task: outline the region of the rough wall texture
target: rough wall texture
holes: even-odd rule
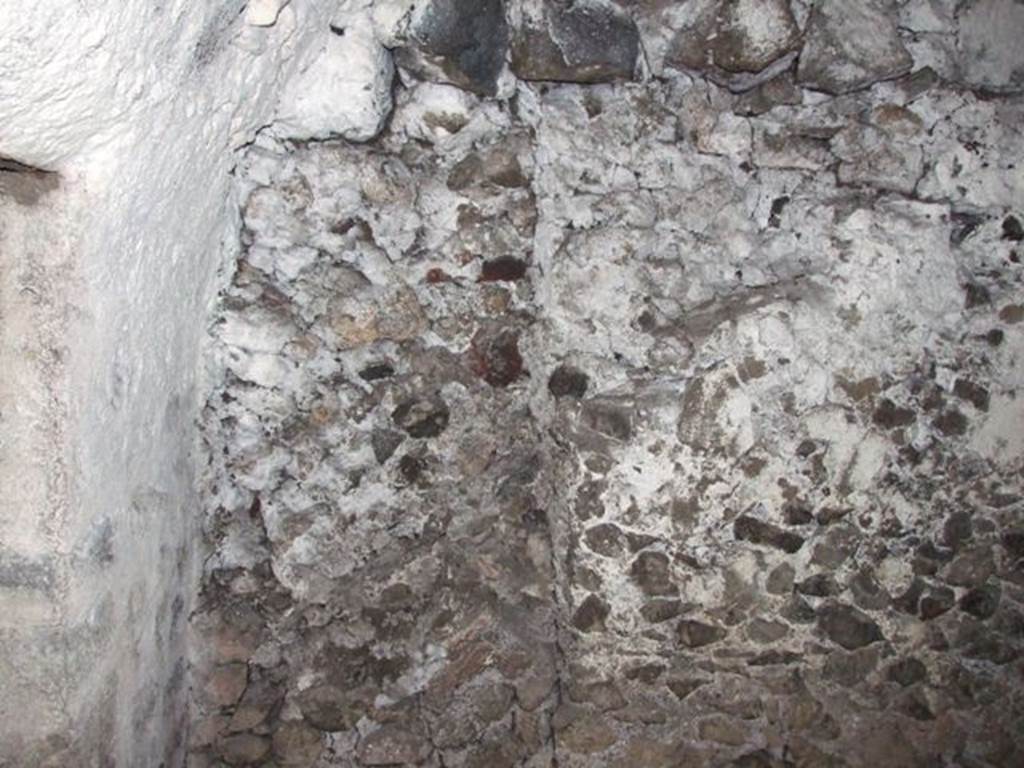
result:
[[[198,352],[225,233],[236,229],[237,205],[229,202],[232,150],[272,117],[280,84],[302,61],[297,55],[329,36],[328,21],[313,4],[297,3],[270,27],[254,27],[241,15],[245,2],[80,2],[0,2],[0,371],[0,766],[175,766],[183,763],[187,698],[185,638],[197,574],[195,473]]]
[[[242,170],[242,251],[213,326],[212,389],[202,420],[208,453],[205,580],[198,612],[193,765],[368,766],[1015,766],[1024,763],[1024,521],[1024,368],[1022,58],[1022,5],[1011,2],[672,2],[480,3],[473,18],[458,0],[433,0],[403,14],[404,3],[362,4],[375,35],[395,51],[401,81],[387,128],[372,144],[259,142]]]

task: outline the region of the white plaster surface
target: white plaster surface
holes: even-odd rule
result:
[[[184,635],[194,587],[194,421],[199,344],[227,233],[234,231],[237,207],[230,199],[234,150],[270,121],[287,80],[328,38],[334,3],[303,0],[245,11],[245,0],[70,2],[66,0],[4,0],[0,10],[0,156],[60,173],[46,178],[6,173],[0,201],[0,480],[0,765],[178,765],[182,758],[186,684]]]

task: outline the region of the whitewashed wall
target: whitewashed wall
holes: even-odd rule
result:
[[[244,0],[4,0],[0,5],[0,155],[54,174],[0,172],[0,691],[0,765],[149,766],[181,764],[186,682],[184,635],[194,587],[194,419],[199,346],[226,234],[235,228],[230,176],[235,150],[271,119],[281,85],[324,45],[329,33],[327,2],[259,3],[248,9]]]

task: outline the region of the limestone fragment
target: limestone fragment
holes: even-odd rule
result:
[[[368,141],[379,133],[392,107],[391,84],[393,73],[391,55],[376,39],[368,22],[357,20],[345,28],[344,34],[330,34],[320,54],[285,87],[273,130],[278,135],[290,139],[307,140],[340,137],[354,141]]]
[[[246,22],[254,26],[265,27],[274,25],[277,21],[282,9],[287,5],[290,0],[249,0],[245,13],[245,18]]]

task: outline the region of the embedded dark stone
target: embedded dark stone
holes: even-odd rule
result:
[[[803,656],[798,653],[787,651],[769,650],[748,659],[747,665],[752,667],[765,666],[773,666],[794,664],[803,660]]]
[[[495,146],[481,152],[472,152],[455,164],[447,177],[447,187],[454,191],[462,191],[475,186],[488,184],[508,189],[527,187],[529,183],[513,150],[499,146]],[[519,276],[510,278],[496,277],[491,280],[519,280],[525,273],[525,264],[514,257],[503,257],[520,263],[521,267],[517,267],[513,262],[493,267],[495,272],[505,271],[514,272],[521,269]],[[481,282],[488,281],[482,277]]]
[[[681,644],[688,648],[697,648],[706,646],[720,641],[726,637],[727,632],[724,628],[693,620],[682,620],[677,627],[677,635]]]
[[[627,702],[617,682],[606,680],[601,680],[597,682],[581,684],[577,682],[571,683],[568,691],[571,701],[591,704],[601,711],[608,711],[619,710],[626,706]]]
[[[916,414],[909,409],[897,407],[893,401],[887,398],[883,398],[873,414],[872,421],[877,425],[885,429],[891,429],[913,425],[916,420]]]
[[[604,621],[610,613],[610,607],[606,601],[594,594],[590,594],[583,601],[576,610],[572,619],[573,626],[580,631],[588,632],[602,629]]]
[[[955,552],[966,542],[971,539],[973,532],[972,515],[966,511],[952,513],[947,519],[943,528],[943,544]]]
[[[854,650],[884,640],[879,626],[865,614],[850,606],[838,604],[830,604],[822,607],[817,611],[818,626],[830,640],[848,650]]]
[[[709,680],[696,678],[674,678],[666,681],[666,685],[670,690],[679,700],[683,700],[696,690],[710,682]]]
[[[915,658],[906,658],[896,662],[889,667],[887,673],[887,678],[903,687],[907,687],[925,679],[927,675],[927,671],[925,665],[919,660]]]
[[[548,391],[557,398],[564,397],[570,397],[576,399],[584,398],[589,385],[589,378],[585,373],[571,366],[562,364],[553,370],[548,381]]]
[[[777,759],[770,751],[761,749],[742,755],[730,763],[730,768],[786,768],[790,761]]]
[[[599,517],[604,514],[604,505],[602,501],[602,496],[607,487],[606,481],[588,479],[581,484],[577,490],[573,507],[577,518],[581,520],[588,520],[592,518]]]
[[[1002,239],[1014,242],[1020,242],[1024,241],[1024,227],[1016,216],[1012,215],[1008,215],[1002,223]]]
[[[746,632],[750,639],[757,643],[764,644],[773,644],[785,637],[790,633],[790,628],[784,623],[779,621],[757,618],[746,624]]]
[[[321,731],[334,731],[347,730],[354,726],[361,713],[341,689],[330,685],[317,685],[302,691],[297,698],[298,706],[306,721]]]
[[[776,229],[780,228],[782,220],[782,215],[786,206],[791,201],[789,196],[783,195],[773,200],[770,211],[768,223],[769,228]],[[805,458],[813,454],[816,449],[816,444],[810,440],[804,440],[798,448],[797,453],[801,458]]]
[[[1024,305],[1018,304],[1009,304],[1001,309],[998,316],[1000,320],[1008,324],[1014,325],[1019,323],[1024,322]]]
[[[406,723],[388,723],[361,739],[359,750],[359,760],[362,765],[371,766],[415,765],[427,758],[432,750],[429,740],[415,728],[410,728]]]
[[[964,286],[965,299],[964,304],[964,309],[972,309],[989,305],[992,301],[990,292],[986,287],[976,283],[969,283]]]
[[[384,363],[376,363],[368,366],[362,369],[359,373],[360,378],[369,382],[392,377],[395,373],[394,369],[390,364]]]
[[[683,607],[681,601],[673,599],[660,599],[647,602],[641,607],[640,612],[643,618],[648,622],[654,624],[670,620],[677,617],[682,613]]]
[[[781,595],[789,593],[793,588],[795,573],[793,566],[788,563],[782,563],[771,571],[766,582],[766,590],[771,594]]]
[[[622,554],[624,550],[624,539],[621,529],[616,525],[609,523],[604,523],[592,527],[586,530],[584,537],[587,547],[596,553],[606,557],[614,557]]]
[[[904,714],[916,720],[924,722],[934,720],[935,716],[930,706],[920,691],[914,691],[907,695],[900,701],[899,710]]]
[[[985,585],[978,587],[972,588],[962,596],[958,604],[960,610],[982,620],[988,619],[996,613],[1001,599],[1001,588],[996,585]]]
[[[924,592],[925,586],[924,582],[916,577],[911,583],[903,594],[896,597],[892,604],[899,610],[910,615],[917,615],[919,608],[921,598]]]
[[[823,537],[816,540],[812,555],[811,564],[827,570],[834,570],[849,560],[861,545],[860,533],[853,525],[834,525]],[[833,514],[825,515],[826,510],[822,509],[816,519],[821,525],[825,519],[830,524],[837,521]],[[843,509],[839,521],[847,516],[853,511],[849,509]]]
[[[955,604],[955,593],[950,589],[946,587],[931,587],[920,600],[920,614],[922,619],[926,620],[930,620],[942,615],[950,610]]]
[[[636,557],[631,566],[630,575],[633,580],[645,594],[655,596],[677,594],[677,589],[671,578],[669,558],[661,552],[643,552]]]
[[[853,688],[863,684],[866,678],[876,669],[878,662],[878,653],[869,646],[855,650],[849,651],[837,650],[828,655],[822,668],[822,673],[825,678],[845,687]]]
[[[250,734],[236,734],[225,738],[218,746],[218,753],[225,763],[232,766],[241,766],[259,764],[271,751],[271,742],[267,737]]]
[[[523,260],[512,256],[504,256],[484,262],[478,282],[513,282],[521,280],[525,277],[527,266]]]
[[[990,405],[990,393],[987,389],[967,379],[958,379],[955,384],[953,391],[954,395],[961,399],[969,402],[980,411],[987,412]]]
[[[628,407],[604,400],[587,400],[583,406],[582,415],[584,423],[593,430],[610,437],[616,438],[622,441],[628,441],[633,435],[632,418],[632,409]]]
[[[421,457],[410,455],[405,455],[399,461],[398,467],[399,473],[406,484],[414,484],[423,481],[426,477],[425,472],[427,468],[427,464]]]
[[[653,685],[659,680],[666,670],[665,665],[657,663],[650,663],[628,668],[623,675],[629,680],[634,680],[646,685]]]
[[[511,329],[500,329],[493,331],[482,329],[472,339],[471,362],[474,372],[491,386],[502,388],[509,386],[523,375],[523,360],[518,347],[519,334]]]
[[[1020,657],[1021,651],[1002,638],[993,634],[987,625],[980,624],[975,627],[968,627],[957,640],[957,645],[965,658],[989,662],[996,665],[1001,666],[1011,663]]]
[[[780,616],[793,623],[800,624],[810,624],[816,620],[817,615],[812,607],[801,597],[794,595],[783,605],[780,611]]]
[[[797,526],[806,525],[814,521],[814,516],[809,508],[803,504],[789,503],[783,509],[783,514],[785,521],[788,525]]]
[[[1009,556],[1015,559],[1024,558],[1024,530],[1018,531],[1010,531],[1003,534],[1001,540],[1002,545]]]
[[[309,768],[316,763],[323,751],[323,737],[321,733],[302,722],[285,722],[273,735],[273,749],[274,755],[280,765],[286,768]]]
[[[887,607],[891,601],[889,594],[880,586],[871,573],[865,570],[859,570],[851,579],[848,586],[858,607],[865,610],[881,610]],[[910,612],[916,613],[917,608],[916,597]]]
[[[965,587],[975,587],[984,584],[995,571],[995,564],[991,547],[983,545],[976,545],[959,553],[945,569],[944,578],[950,585]]]
[[[818,448],[817,442],[809,439],[804,439],[798,446],[796,450],[796,455],[801,458],[806,459],[815,453]],[[784,209],[784,204],[778,206],[779,200],[784,200],[788,203],[789,197],[780,198],[773,202],[772,207],[773,214],[777,207],[780,214],[783,207]]]
[[[823,0],[813,5],[804,33],[805,40],[798,69],[798,82],[806,87],[834,94],[841,94],[865,88],[878,81],[892,79],[911,72],[913,59],[902,43],[895,21],[882,0]]]
[[[609,82],[633,77],[639,50],[639,34],[635,24],[628,15],[613,6],[582,0],[574,3],[543,3],[541,18],[525,18],[512,37],[512,70],[521,80],[590,83]]]
[[[471,153],[455,164],[448,175],[447,186],[451,191],[462,191],[469,188],[483,176],[483,161],[478,153]]]
[[[828,574],[817,574],[795,584],[796,591],[804,595],[815,597],[825,597],[834,595],[839,592],[839,588],[832,576]]]
[[[950,239],[951,244],[955,246],[959,246],[969,238],[974,235],[980,226],[985,223],[986,219],[984,215],[963,211],[953,211],[950,216],[951,222],[954,226],[951,232]]]
[[[952,408],[945,411],[934,421],[934,425],[943,435],[950,436],[958,436],[966,433],[968,426],[968,420],[959,410]]]
[[[425,398],[408,400],[396,407],[392,413],[392,421],[414,438],[431,438],[440,435],[448,426],[450,414],[447,404],[437,395]]]
[[[383,465],[395,452],[402,442],[406,439],[404,435],[396,431],[387,429],[374,430],[371,436],[371,444],[375,458],[379,464]]]
[[[789,554],[797,553],[804,544],[804,538],[794,533],[786,531],[776,526],[747,515],[742,515],[734,521],[733,530],[736,538],[756,544],[768,546],[781,550]]]
[[[936,71],[928,65],[913,72],[899,81],[899,87],[904,94],[908,102],[926,93],[941,83],[941,79]]]
[[[947,549],[937,547],[932,541],[928,540],[921,543],[921,545],[917,548],[916,553],[919,557],[932,561],[936,564],[941,563],[946,563],[952,560],[953,556],[953,552]],[[933,569],[929,575],[933,575],[936,570]]]
[[[540,458],[535,452],[528,450],[509,458],[496,491],[496,496],[502,500],[517,500],[522,499],[524,490],[533,484],[541,470]],[[546,527],[546,513],[542,510],[531,508],[521,511],[526,513],[523,520],[535,528]]]
[[[508,44],[508,30],[502,0],[428,0],[429,5],[410,32],[408,45],[397,49],[395,53],[398,64],[429,80],[448,82],[484,96],[494,96],[497,91],[497,82],[503,68]]]

